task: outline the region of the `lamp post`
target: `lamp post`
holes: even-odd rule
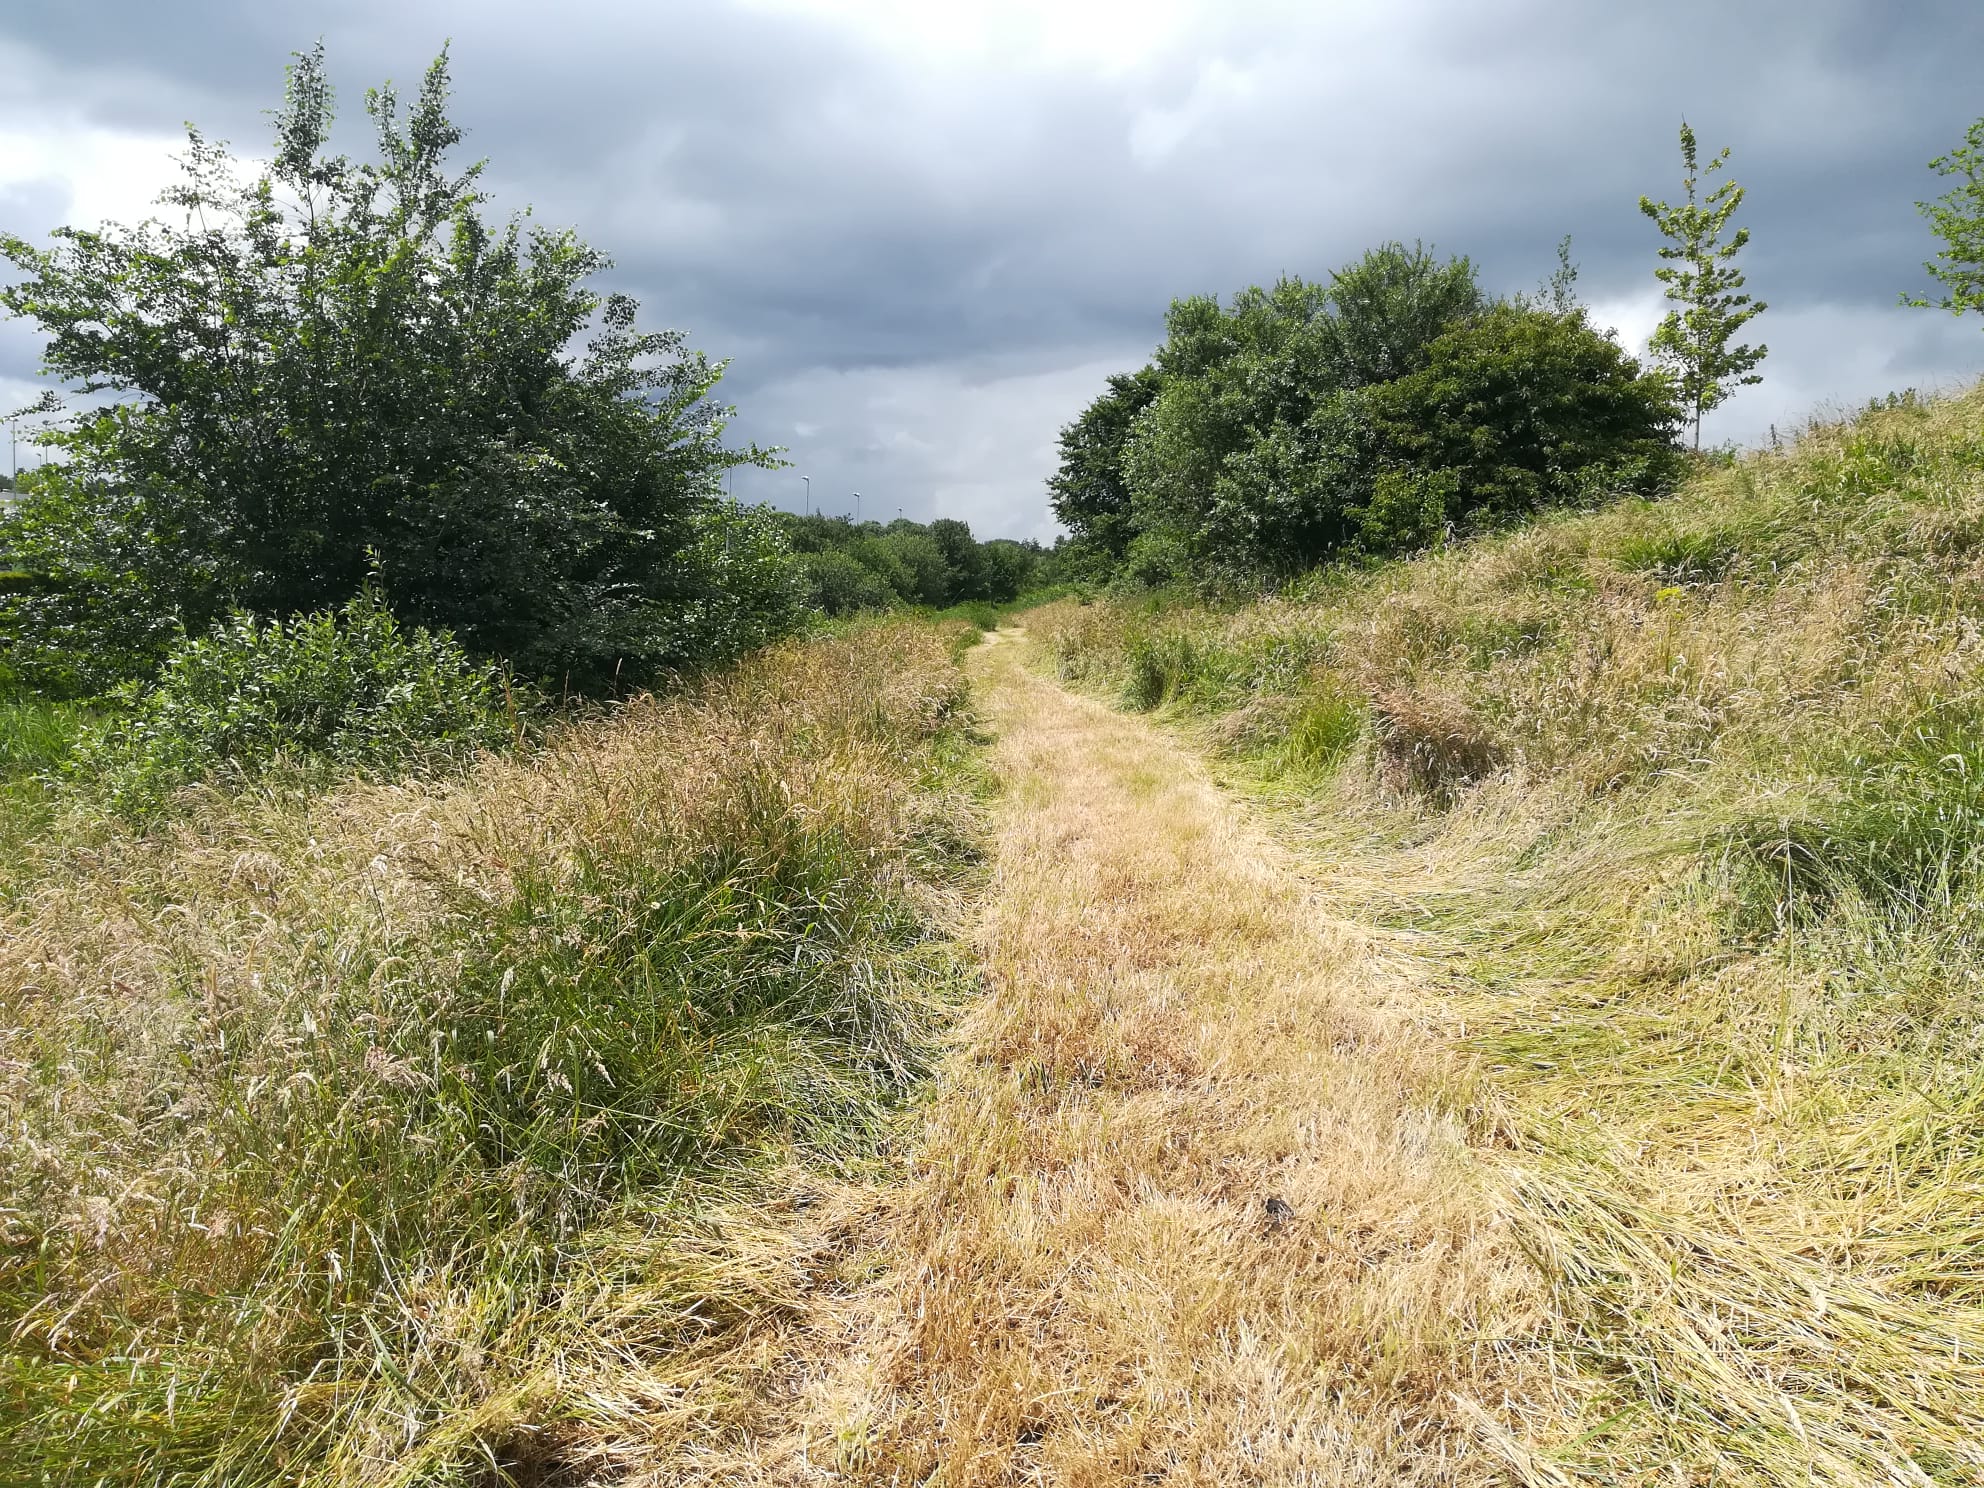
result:
[[[861,493],[857,491],[853,493],[855,505],[855,523],[858,527],[860,523],[860,511]]]
[[[810,515],[810,476],[802,476],[802,479],[805,484],[805,504],[806,514]]]

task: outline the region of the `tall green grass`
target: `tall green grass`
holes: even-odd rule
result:
[[[900,620],[770,652],[677,698],[638,701],[555,737],[529,759],[488,759],[456,784],[351,785],[308,804],[289,793],[217,795],[148,835],[73,822],[19,868],[0,950],[0,1108],[6,1119],[0,1480],[63,1483],[483,1483],[578,1471],[636,1450],[649,1401],[658,1421],[725,1387],[709,1353],[768,1301],[762,1286],[728,1275],[713,1216],[769,1193],[775,1165],[858,1163],[927,1062],[935,1027],[965,978],[944,937],[942,895],[970,832],[955,763],[964,696],[947,637],[933,626]]]
[[[1321,573],[1269,603],[1226,612],[1120,604],[1055,607],[1028,621],[1065,675],[1193,728],[1251,772],[1339,908],[1408,931],[1456,1042],[1474,1055],[1480,1079],[1461,1097],[1486,1151],[1500,1154],[1514,1227],[1553,1289],[1546,1343],[1560,1391],[1557,1420],[1523,1423],[1551,1469],[1577,1481],[1769,1484],[1984,1481],[1984,888],[1984,389],[1939,402],[1903,399],[1841,424],[1812,425],[1793,446],[1705,467],[1675,499],[1554,517],[1517,532],[1375,571]]]

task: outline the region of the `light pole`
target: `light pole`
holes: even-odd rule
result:
[[[853,493],[855,505],[855,522],[856,526],[860,526],[860,511],[861,493],[857,491]]]
[[[802,476],[805,486],[805,500],[806,514],[810,515],[810,476]]]

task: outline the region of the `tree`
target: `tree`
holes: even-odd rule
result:
[[[1945,309],[1959,315],[1970,309],[1984,312],[1984,117],[1971,125],[1961,146],[1929,163],[1939,175],[1958,177],[1957,185],[1936,201],[1918,203],[1918,207],[1945,245],[1925,268],[1946,290],[1940,300],[1904,295],[1902,302],[1920,307]]]
[[[1153,582],[1181,578],[1239,589],[1305,570],[1345,545],[1347,510],[1365,496],[1371,473],[1365,392],[1422,367],[1430,345],[1483,303],[1468,259],[1439,259],[1423,247],[1389,243],[1332,274],[1327,284],[1292,277],[1240,292],[1226,308],[1206,297],[1176,301],[1167,317],[1167,339],[1154,358],[1164,380],[1158,396],[1138,420],[1122,459],[1135,538],[1126,552],[1138,577]]]
[[[1334,383],[1350,389],[1403,377],[1422,365],[1426,349],[1451,326],[1479,310],[1484,302],[1471,261],[1457,256],[1442,262],[1418,242],[1410,250],[1394,241],[1368,252],[1357,262],[1332,274],[1328,297],[1331,315],[1324,325]]]
[[[1645,370],[1612,339],[1592,328],[1581,309],[1554,311],[1519,302],[1495,305],[1434,341],[1423,368],[1371,394],[1382,459],[1369,504],[1357,511],[1359,545],[1368,551],[1398,551],[1425,544],[1449,522],[1482,524],[1620,491],[1652,494],[1670,485],[1677,472],[1674,434],[1682,418],[1669,379]]]
[[[1130,496],[1123,472],[1123,453],[1138,418],[1159,393],[1163,376],[1152,366],[1136,372],[1110,376],[1105,391],[1059,432],[1060,466],[1047,483],[1055,516],[1085,546],[1092,547],[1108,564],[1120,560],[1133,534],[1130,523]]]
[[[709,648],[706,620],[722,598],[702,540],[726,468],[771,457],[722,446],[726,413],[710,396],[723,371],[673,332],[639,331],[634,301],[587,287],[608,260],[567,231],[483,220],[479,164],[454,173],[447,162],[462,133],[449,118],[447,54],[435,60],[409,110],[388,86],[366,94],[378,158],[361,162],[327,152],[334,105],[320,48],[294,60],[267,170],[247,177],[225,147],[192,131],[180,183],[161,199],[180,220],[58,231],[49,249],[0,235],[0,253],[18,270],[0,302],[46,331],[45,369],[85,391],[118,395],[53,436],[70,458],[51,475],[31,559],[53,588],[7,624],[31,640],[76,623],[71,643],[88,644],[88,616],[137,609],[197,632],[237,605],[271,618],[336,608],[370,581],[401,619],[455,632],[471,649],[581,682],[678,663]]]
[[[1746,279],[1732,262],[1749,240],[1749,230],[1743,227],[1724,240],[1731,218],[1745,197],[1745,190],[1727,178],[1703,200],[1697,200],[1700,181],[1722,170],[1730,152],[1726,147],[1703,168],[1698,168],[1696,135],[1684,120],[1680,129],[1686,199],[1678,206],[1641,196],[1640,207],[1669,241],[1658,250],[1663,263],[1655,277],[1666,286],[1666,297],[1680,306],[1665,316],[1650,341],[1653,353],[1673,370],[1681,403],[1691,411],[1695,447],[1699,449],[1702,417],[1730,398],[1735,388],[1762,381],[1753,370],[1767,356],[1767,347],[1731,344],[1735,333],[1768,307],[1742,291]]]
[[[943,556],[946,569],[945,589],[951,603],[986,598],[984,566],[979,544],[974,538],[967,523],[953,518],[938,518],[929,525],[929,535]]]

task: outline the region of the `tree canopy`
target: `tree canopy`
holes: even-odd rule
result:
[[[365,94],[375,158],[356,160],[330,150],[334,100],[320,47],[293,62],[267,168],[251,174],[224,146],[192,131],[179,183],[162,198],[173,220],[59,230],[48,248],[0,235],[0,252],[17,270],[0,302],[46,331],[45,369],[83,394],[107,394],[49,437],[68,457],[40,472],[19,523],[18,552],[48,583],[13,600],[4,618],[19,645],[55,657],[96,655],[107,672],[139,668],[179,630],[200,631],[235,607],[274,617],[336,608],[369,583],[401,619],[454,631],[473,650],[578,682],[703,659],[731,644],[693,619],[717,601],[723,580],[696,557],[725,469],[770,456],[723,446],[726,410],[711,400],[722,370],[675,331],[641,331],[634,301],[591,287],[609,260],[569,231],[485,218],[480,165],[450,166],[462,130],[448,117],[448,57],[437,57],[409,106],[388,85]]]
[[[1137,580],[1247,587],[1274,583],[1336,555],[1407,551],[1464,528],[1581,497],[1599,488],[1655,490],[1672,476],[1677,413],[1670,386],[1590,325],[1572,292],[1576,273],[1565,255],[1542,296],[1490,301],[1469,261],[1395,243],[1382,246],[1319,283],[1293,278],[1243,291],[1224,304],[1206,295],[1173,302],[1165,340],[1142,371],[1119,375],[1061,434],[1061,466],[1048,483],[1056,512],[1091,565]]]

